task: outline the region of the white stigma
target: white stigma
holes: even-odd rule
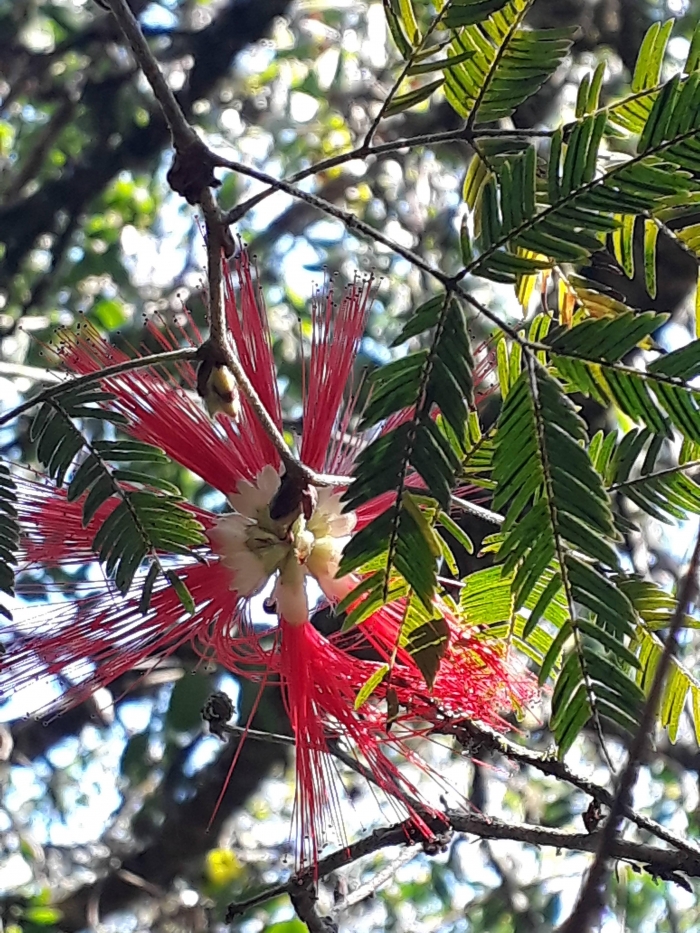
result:
[[[240,481],[237,492],[227,497],[234,511],[221,517],[209,534],[212,545],[231,574],[230,588],[243,597],[250,597],[262,591],[270,578],[276,574],[277,578],[271,597],[278,615],[291,624],[301,624],[310,618],[305,583],[306,576],[313,576],[330,602],[336,602],[348,593],[354,585],[349,578],[335,578],[343,550],[356,524],[355,513],[341,513],[340,495],[325,487],[319,489],[317,501],[309,518],[297,513],[281,519],[270,518],[270,505],[280,487],[281,479],[275,469],[268,464],[252,482]]]

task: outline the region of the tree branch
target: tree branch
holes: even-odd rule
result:
[[[580,790],[600,804],[611,808],[614,802],[614,795],[604,787],[581,776],[568,767],[564,761],[523,748],[488,728],[472,722],[462,722],[453,724],[446,722],[445,726],[432,731],[454,736],[471,756],[478,756],[487,751],[499,753],[510,760],[533,768],[545,775],[565,781]],[[622,814],[640,828],[652,834],[693,858],[700,858],[700,848],[657,822],[637,812],[630,805],[626,805]]]
[[[292,453],[281,432],[267,411],[235,354],[230,342],[222,297],[221,259],[230,240],[227,223],[219,210],[209,189],[219,184],[213,175],[213,167],[228,163],[214,154],[200,139],[189,124],[142,34],[140,27],[124,0],[106,0],[148,81],[168,123],[175,148],[175,159],[167,177],[171,187],[193,204],[200,204],[204,213],[207,235],[210,336],[211,343],[232,373],[278,453],[288,473],[297,473],[305,482],[327,486],[327,478],[303,466]]]
[[[591,833],[577,833],[525,824],[514,824],[499,819],[450,811],[444,815],[453,831],[486,839],[514,841],[536,846],[547,846],[562,850],[595,853],[600,843],[603,831]],[[319,879],[370,854],[389,846],[415,845],[419,842],[414,828],[409,821],[376,831],[320,860],[316,872]],[[700,854],[692,855],[654,846],[615,838],[609,854],[614,858],[646,866],[653,873],[681,872],[690,877],[700,877]],[[224,922],[232,923],[235,918],[273,898],[298,890],[300,879],[308,877],[309,871],[292,876],[288,881],[271,887],[244,901],[231,903],[228,907]],[[436,822],[436,830],[444,832],[445,824]]]
[[[293,881],[289,890],[290,899],[299,919],[307,926],[309,933],[338,933],[338,925],[329,917],[320,917],[316,908],[316,897],[315,886],[310,876],[303,876]]]
[[[191,145],[199,142],[199,138],[187,121],[180,106],[165,79],[142,33],[139,23],[125,0],[105,0],[129,44],[136,59],[151,87],[167,122],[176,150],[185,150]]]

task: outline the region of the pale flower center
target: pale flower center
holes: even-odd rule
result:
[[[221,517],[209,534],[212,545],[231,574],[230,588],[243,597],[250,597],[260,592],[274,574],[278,575],[270,600],[278,615],[291,624],[300,624],[308,620],[309,613],[305,582],[307,576],[313,577],[329,600],[335,603],[352,589],[353,583],[347,578],[335,579],[343,549],[354,528],[356,520],[354,513],[341,513],[340,495],[327,488],[319,488],[317,501],[309,518],[297,513],[279,520],[270,517],[270,505],[280,486],[280,477],[272,466],[266,466],[252,482],[240,481],[237,492],[228,497],[234,511]]]

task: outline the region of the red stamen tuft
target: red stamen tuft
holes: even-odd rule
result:
[[[380,609],[352,632],[326,638],[309,622],[293,625],[283,618],[273,633],[254,628],[247,617],[247,605],[232,585],[249,594],[257,593],[269,575],[287,564],[262,562],[244,540],[257,515],[269,502],[259,499],[267,484],[278,485],[279,458],[245,398],[238,423],[219,415],[214,423],[177,380],[152,366],[101,379],[101,386],[115,396],[107,405],[127,416],[130,434],[156,446],[226,495],[246,488],[255,509],[235,517],[228,531],[236,548],[227,566],[211,551],[177,569],[194,600],[194,613],[188,615],[173,588],[162,578],[156,583],[147,613],[140,613],[138,586],[121,599],[106,580],[88,576],[75,591],[91,595],[59,604],[39,619],[19,620],[0,670],[0,697],[53,675],[70,684],[65,703],[75,703],[132,671],[140,677],[185,645],[243,678],[281,688],[296,740],[297,760],[296,830],[301,864],[316,864],[329,821],[344,840],[335,769],[327,744],[336,739],[364,773],[409,819],[418,836],[430,841],[440,818],[423,801],[394,760],[397,755],[430,772],[408,741],[450,722],[473,719],[503,730],[503,713],[528,704],[537,694],[534,678],[512,665],[506,653],[468,629],[442,601],[436,604],[447,623],[450,637],[431,690],[412,657],[398,645],[405,605],[400,601]],[[335,308],[330,290],[317,294],[312,311],[312,342],[304,405],[302,461],[316,470],[347,464],[349,445],[333,437],[333,430],[348,431],[352,408],[342,408],[367,313],[371,282],[357,279]],[[59,567],[71,574],[97,561],[92,544],[97,529],[119,502],[115,496],[105,503],[86,529],[82,524],[82,507],[51,486],[21,481],[19,485],[23,570]],[[249,258],[244,251],[235,263],[238,297],[230,271],[224,281],[227,319],[241,363],[270,415],[281,427],[281,410],[270,338],[261,295],[253,280]],[[87,326],[76,335],[66,334],[59,352],[68,368],[77,373],[98,372],[127,358]],[[322,580],[323,570],[312,570],[314,536],[290,555],[302,586],[307,571]],[[363,527],[395,501],[391,492],[358,510],[356,527]],[[175,349],[187,333],[149,323],[150,332],[164,349]],[[391,674],[357,710],[356,695],[382,665],[390,665]],[[290,528],[280,535],[273,526],[256,542],[259,549],[289,547]],[[319,550],[324,567],[337,566],[332,534]],[[178,377],[190,388],[196,384],[194,367],[184,361],[177,366]],[[394,723],[387,723],[386,701],[389,684],[400,707]],[[218,516],[192,508],[204,526],[211,530]],[[245,590],[243,566],[248,559],[253,583]],[[384,429],[394,427],[411,412],[398,413]],[[413,474],[406,482],[420,490],[423,481]],[[263,476],[265,483],[242,486],[241,480],[254,481]],[[343,524],[337,514],[328,523]]]
[[[312,324],[312,339],[307,390],[304,400],[304,427],[301,451],[301,460],[313,469],[323,470],[331,445],[332,430],[336,427],[344,398],[347,391],[360,340],[364,331],[372,283],[371,279],[358,279],[345,289],[339,306],[335,307],[332,288],[328,285],[314,296],[311,312]]]
[[[342,841],[346,843],[336,786],[337,775],[328,752],[328,738],[340,739],[367,770],[377,787],[402,805],[418,832],[427,840],[435,836],[423,817],[430,809],[421,803],[419,794],[382,750],[385,745],[395,745],[406,753],[400,742],[389,735],[385,713],[373,704],[358,712],[354,705],[358,690],[377,666],[346,653],[320,634],[309,622],[296,627],[281,620],[280,629],[281,642],[276,666],[279,670],[285,704],[296,739],[297,797],[295,807],[295,821],[301,861],[316,864],[329,820]]]

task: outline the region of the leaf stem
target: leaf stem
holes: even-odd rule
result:
[[[450,4],[445,4],[443,8],[433,19],[421,40],[412,50],[399,74],[388,93],[372,123],[364,139],[362,148],[366,151],[369,147],[376,132],[388,108],[394,99],[398,90],[413,64],[416,57],[424,47],[428,39],[439,25],[449,8]]]

